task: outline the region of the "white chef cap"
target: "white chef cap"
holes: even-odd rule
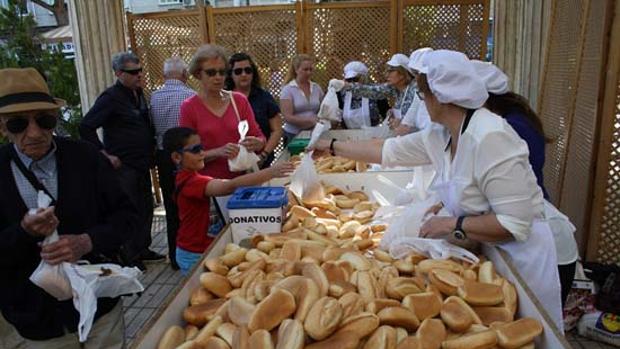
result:
[[[431,91],[440,103],[451,103],[469,109],[476,109],[482,106],[488,98],[488,95],[485,84],[474,69],[467,56],[460,52],[448,50],[436,50],[426,54],[424,58],[427,80]]]
[[[508,78],[499,67],[491,63],[477,60],[470,60],[471,64],[478,75],[484,82],[489,93],[497,94],[501,95],[506,93],[509,91],[508,84]]]
[[[396,53],[398,54],[393,55],[389,61],[386,64],[392,67],[403,67],[406,71],[410,72],[410,70],[408,66],[409,60],[409,58],[405,55],[400,53]]]
[[[362,75],[367,75],[368,73],[368,68],[364,63],[357,61],[354,61],[350,62],[344,66],[344,79],[348,79],[356,77]]]
[[[429,47],[424,47],[413,51],[409,58],[408,67],[412,70],[416,71],[420,71],[424,68],[422,68],[423,64],[423,59],[426,54],[433,51],[433,49]]]

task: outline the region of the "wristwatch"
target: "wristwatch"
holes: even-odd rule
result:
[[[335,152],[334,145],[337,140],[338,139],[332,138],[331,142],[330,143],[329,149],[330,155],[335,156]]]
[[[465,216],[461,216],[457,218],[456,226],[453,232],[452,233],[452,237],[457,240],[463,240],[467,239],[467,235],[463,229],[462,226],[463,222],[466,217]]]

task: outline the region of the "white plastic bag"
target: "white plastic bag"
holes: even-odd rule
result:
[[[67,300],[73,298],[74,307],[80,314],[78,329],[79,338],[80,342],[85,342],[92,326],[97,308],[97,297],[116,297],[121,295],[141,292],[145,289],[137,279],[141,272],[138,268],[124,268],[114,264],[102,264],[86,266],[65,262],[53,266],[41,260],[39,265],[30,277],[31,281],[59,300]],[[48,208],[51,200],[43,191],[38,191],[38,208]],[[54,242],[59,239],[57,232],[55,232],[44,240],[44,245]]]
[[[255,166],[257,166],[257,162],[261,159],[254,153],[249,151],[242,145],[239,146],[239,151],[238,155],[234,158],[228,160],[229,170],[233,172],[237,172],[246,171],[251,169]]]
[[[293,193],[304,200],[312,201],[324,199],[325,195],[324,191],[319,179],[312,157],[313,151],[312,151],[305,154],[300,165],[295,171],[292,176],[289,188]],[[313,146],[320,137],[322,133],[330,129],[331,125],[327,122],[318,122],[312,131],[308,147]]]
[[[240,149],[238,155],[234,158],[228,160],[229,170],[232,172],[237,172],[246,171],[253,168],[256,170],[258,170],[257,162],[261,159],[254,153],[247,150],[244,145],[239,145]],[[244,139],[249,129],[249,125],[247,120],[240,120],[238,124],[238,130],[240,137],[240,142]],[[236,105],[232,102],[235,107],[235,112],[237,112]],[[233,101],[232,97],[230,101]]]
[[[65,265],[70,264],[65,262],[55,265],[51,265],[42,260],[30,277],[30,281],[60,301],[71,299],[73,295],[71,287],[64,270]],[[37,200],[38,208],[48,208],[51,202],[51,198],[42,191],[39,190]],[[47,236],[42,243],[43,247],[59,240],[57,231],[54,231],[51,235]],[[27,214],[36,214],[36,209],[31,209]]]
[[[364,139],[386,139],[394,136],[393,131],[390,129],[388,121],[389,119],[389,115],[380,125],[376,126],[365,126],[365,125],[361,127],[363,134]]]
[[[97,307],[97,298],[106,297],[114,298],[122,295],[135,293],[144,291],[144,288],[138,280],[141,271],[137,268],[120,267],[119,265],[111,264],[81,265],[67,263],[68,266],[65,270],[74,292],[73,302],[76,309],[80,314],[80,318],[78,326],[79,342],[85,342],[92,327]]]
[[[331,79],[329,83],[327,92],[324,97],[317,115],[319,119],[327,120],[336,122],[340,122],[342,119],[342,112],[339,107],[337,92],[341,90],[344,86],[343,80]]]
[[[436,198],[432,197],[425,200],[414,201],[404,208],[400,215],[394,217],[390,223],[380,243],[381,248],[388,251],[394,241],[403,237],[418,237],[420,228],[424,221],[426,211],[437,202]]]
[[[404,257],[413,251],[420,253],[432,259],[446,259],[453,258],[465,261],[469,263],[476,264],[479,262],[479,258],[474,254],[463,248],[454,245],[443,239],[429,239],[414,237],[400,237],[393,241],[389,249],[391,256],[396,259],[399,259]]]

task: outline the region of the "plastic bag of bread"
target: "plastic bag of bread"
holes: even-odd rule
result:
[[[339,105],[337,96],[337,92],[343,88],[344,84],[343,80],[331,79],[328,86],[328,91],[324,97],[317,115],[319,119],[327,120],[336,122],[340,122],[342,119],[342,112],[339,108]]]
[[[426,211],[437,201],[434,196],[423,200],[414,201],[407,206],[405,208],[399,215],[392,218],[382,239],[380,245],[382,249],[389,250],[394,241],[403,238],[414,238],[419,236],[419,231],[424,221]]]
[[[253,168],[258,171],[258,166],[257,164],[260,159],[256,154],[247,150],[245,146],[239,144],[239,152],[235,158],[228,160],[229,169],[233,172],[239,172],[246,171]],[[238,131],[240,136],[240,140],[243,140],[247,134],[249,127],[247,120],[240,120],[238,126]],[[235,111],[237,111],[235,105]]]
[[[65,262],[55,265],[51,265],[42,260],[30,277],[30,281],[60,301],[71,299],[73,295],[70,283],[63,268],[70,263]],[[51,202],[51,198],[42,191],[39,191],[37,199],[39,208],[48,208]],[[55,230],[51,235],[47,236],[42,243],[43,246],[50,244],[59,240],[58,234]],[[31,209],[28,214],[32,214],[36,213],[36,209]]]
[[[310,151],[302,158],[300,166],[296,169],[292,176],[289,189],[298,197],[308,201],[318,201],[325,198],[325,194],[317,173],[312,156],[314,151]],[[308,146],[309,148],[313,146],[320,137],[322,133],[330,129],[331,127],[329,123],[318,122],[312,132]]]

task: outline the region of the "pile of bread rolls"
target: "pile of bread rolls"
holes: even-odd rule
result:
[[[327,154],[315,159],[315,166],[318,174],[327,173],[334,173],[357,172],[365,172],[368,168],[368,163],[352,160],[338,156],[334,156]],[[301,161],[301,155],[295,155],[290,157],[290,161],[297,166]]]
[[[386,226],[354,214],[366,211],[375,212],[376,207],[363,192],[348,193],[325,186],[332,196],[328,202],[292,204],[282,233],[254,236],[248,249],[228,243],[224,255],[204,260],[205,271],[200,277],[201,286],[192,292],[189,306],[183,312],[186,327],[172,326],[163,336],[157,348],[238,349],[432,349],[534,348],[533,339],[542,333],[542,326],[537,320],[529,318],[515,319],[517,296],[514,286],[495,272],[492,262],[483,260],[476,265],[452,260],[432,260],[413,252],[403,259],[395,260],[386,252],[376,248]],[[359,202],[340,207],[335,199],[339,195]]]

